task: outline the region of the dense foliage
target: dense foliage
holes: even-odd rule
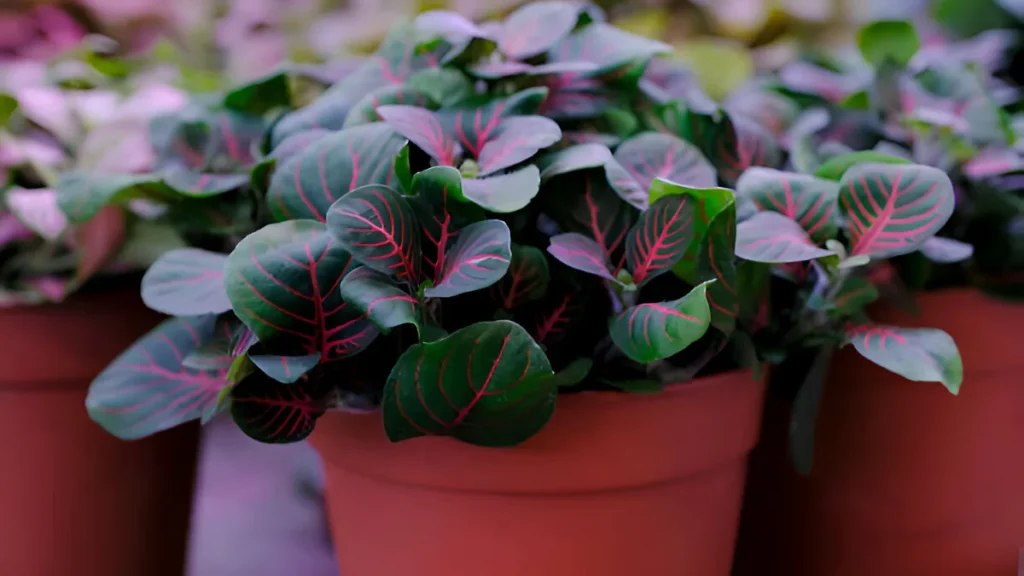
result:
[[[936,133],[943,152],[959,152],[964,139],[908,110],[903,84],[953,90],[940,67],[908,70],[918,37],[906,23],[877,23],[861,33],[861,50],[872,67],[850,79],[807,62],[745,87],[720,107],[705,96],[665,45],[612,28],[594,6],[542,1],[523,7],[501,22],[476,24],[450,12],[430,12],[394,29],[372,56],[303,107],[297,70],[292,66],[225,94],[197,98],[185,111],[155,119],[149,131],[158,156],[154,170],[140,175],[65,174],[59,186],[61,203],[72,222],[85,221],[106,207],[143,199],[164,207],[158,218],[181,228],[194,247],[165,253],[146,274],[141,289],[148,306],[174,316],[139,341],[94,381],[87,403],[91,416],[116,435],[133,439],[228,408],[245,433],[264,442],[293,442],[307,436],[326,409],[380,410],[391,440],[442,434],[480,445],[511,446],[537,433],[551,417],[559,395],[584,391],[653,392],[713,371],[783,362],[805,350],[820,350],[818,366],[839,346],[849,345],[866,358],[909,379],[940,382],[956,394],[963,374],[951,337],[940,331],[875,325],[864,310],[892,281],[892,266],[919,254],[941,264],[968,259],[972,237],[952,228],[960,181],[910,150]],[[1004,118],[992,102],[983,110]]]

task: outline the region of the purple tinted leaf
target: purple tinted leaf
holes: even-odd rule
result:
[[[358,309],[374,323],[382,332],[387,333],[390,329],[403,324],[410,324],[421,327],[421,313],[419,301],[397,286],[393,280],[385,275],[366,267],[360,267],[348,274],[342,282],[340,289],[343,298]]]
[[[378,114],[397,132],[408,139],[425,152],[444,166],[454,166],[457,153],[456,145],[453,137],[442,125],[437,116],[429,110],[410,106],[382,106],[377,109]]]
[[[359,312],[342,300],[338,286],[345,275],[355,264],[351,255],[326,230],[323,224],[306,219],[269,225],[245,237],[229,255],[225,272],[225,285],[228,297],[237,316],[262,341],[284,341],[298,344],[305,354],[319,354],[324,363],[356,354],[364,350],[376,336],[376,330]]]
[[[548,208],[558,219],[560,224],[567,229],[584,234],[595,241],[601,247],[606,259],[615,265],[616,270],[621,269],[626,262],[623,247],[626,236],[637,214],[636,210],[622,200],[612,189],[601,170],[589,170],[564,176],[568,179],[557,198],[552,198]]]
[[[576,3],[557,1],[529,3],[513,12],[503,23],[497,35],[498,47],[501,52],[513,59],[524,60],[543,53],[571,32],[578,22],[582,5]]]
[[[723,179],[728,182],[736,182],[742,173],[750,167],[756,166],[777,167],[781,161],[781,150],[777,141],[771,133],[751,120],[736,116],[731,122],[734,130],[730,139],[730,133],[726,128],[723,137],[717,141],[717,153],[713,158]]]
[[[514,116],[502,120],[483,146],[478,157],[478,162],[481,176],[485,176],[510,167],[532,157],[538,151],[557,143],[561,138],[561,131],[556,122],[541,116]]]
[[[406,199],[392,189],[382,186],[366,186],[349,193],[332,206],[327,219],[327,226],[333,236],[363,265],[404,282],[417,283],[421,276],[420,271],[419,226],[416,216]]]
[[[571,268],[613,281],[617,281],[611,265],[600,244],[589,238],[579,233],[568,233],[552,236],[547,251],[558,260]]]
[[[768,263],[802,262],[833,255],[831,251],[819,248],[813,242],[804,229],[796,222],[777,212],[766,211],[758,213],[738,225],[735,251],[737,256],[746,260]]]
[[[231,414],[234,421],[247,436],[264,443],[292,443],[306,438],[312,431],[316,421],[324,412],[324,408],[319,400],[311,394],[314,383],[281,384],[261,372],[254,372],[233,389],[231,395]]]
[[[315,353],[298,356],[277,355],[266,353],[258,353],[254,350],[249,350],[249,359],[265,374],[280,383],[289,384],[297,382],[318,364],[320,360],[320,353]]]
[[[422,171],[414,176],[411,187],[415,195],[410,201],[423,233],[423,260],[428,269],[425,276],[435,283],[440,282],[445,265],[446,251],[458,234],[460,229],[469,224],[484,219],[483,211],[477,206],[463,200],[462,177],[457,169],[449,167],[436,166]]]
[[[432,99],[422,92],[404,85],[388,85],[375,90],[356,103],[346,118],[343,127],[346,128],[359,125],[382,121],[383,119],[378,112],[378,107],[390,105],[404,105],[415,106],[420,108],[435,109],[437,105]]]
[[[524,167],[514,172],[483,178],[465,178],[462,183],[464,197],[484,209],[497,213],[511,213],[526,207],[539,191],[540,181],[540,174],[538,168],[532,164]]]
[[[90,417],[109,432],[122,439],[138,439],[198,418],[217,409],[219,395],[228,384],[222,372],[194,370],[183,366],[181,359],[214,337],[215,316],[168,319],[143,337],[111,363],[91,384],[86,404]]]
[[[443,38],[454,43],[464,41],[470,38],[489,38],[490,34],[457,12],[442,10],[434,10],[422,13],[415,18],[414,23],[417,29]]]
[[[910,165],[860,164],[847,170],[840,181],[839,206],[844,218],[847,233],[852,245],[850,254],[883,258],[912,252],[941,228],[952,215],[954,204],[953,186],[948,176],[940,170],[928,166]]]
[[[961,358],[954,341],[946,332],[934,329],[914,329],[867,324],[849,326],[846,330],[846,338],[862,356],[888,370],[913,381],[940,382],[953,394],[958,394],[962,382],[963,370]]]
[[[545,154],[537,158],[534,163],[539,169],[542,183],[555,176],[581,170],[603,167],[613,156],[606,145],[594,143],[584,143],[575,145],[559,150]]]
[[[20,223],[43,238],[51,241],[60,237],[67,228],[68,222],[67,218],[59,208],[56,191],[49,189],[35,189],[9,188],[4,199],[8,209],[16,216]],[[7,243],[0,241],[0,245]]]
[[[837,73],[804,61],[798,61],[787,65],[780,70],[780,77],[784,85],[791,90],[816,95],[832,103],[838,103],[844,100],[851,94],[862,88],[865,84],[864,79],[853,75],[845,75]]]
[[[641,215],[640,219],[630,231],[626,241],[626,259],[635,283],[639,286],[644,284],[653,278],[670,270],[684,255],[690,248],[690,244],[694,237],[695,200],[684,196],[669,196],[660,199]]]
[[[447,134],[453,134],[463,149],[463,153],[477,160],[487,142],[495,136],[500,122],[506,117],[536,114],[549,91],[544,87],[524,90],[505,98],[482,103],[478,102],[469,102],[464,107],[446,111],[441,118]]]
[[[562,62],[567,61],[592,63],[603,69],[621,66],[626,63],[643,62],[659,54],[669,54],[673,51],[670,45],[630,33],[605,23],[598,22],[587,26],[574,33],[560,43],[549,52],[549,60],[553,62]]]
[[[649,132],[641,134],[623,142],[617,149],[614,155],[617,165],[606,165],[606,171],[610,183],[625,201],[642,210],[646,208],[648,193],[652,183],[657,177],[686,186],[700,188],[715,186],[717,182],[715,170],[695,146],[672,135]]]
[[[445,261],[441,277],[437,284],[424,290],[424,295],[430,297],[450,297],[488,287],[501,279],[508,270],[511,259],[511,241],[509,227],[501,220],[487,220],[468,225],[459,231],[455,243],[445,254]]]
[[[763,167],[754,167],[745,171],[736,183],[736,195],[749,199],[761,211],[769,210],[778,212],[799,224],[815,242],[820,243],[835,237],[837,226],[833,209],[838,195],[838,185],[834,182],[812,176],[785,172]]]
[[[411,346],[398,360],[387,381],[382,402],[384,425],[388,438],[395,442],[424,435],[449,435],[468,443],[486,446],[510,446],[520,443],[540,430],[552,416],[557,390],[548,380],[554,372],[541,347],[517,324],[507,321],[474,323],[438,341]]]
[[[254,165],[251,171],[251,182],[255,190],[266,191],[269,187],[271,174],[277,166],[298,155],[315,143],[333,132],[319,129],[314,129],[293,134],[281,142],[269,154]]]
[[[279,164],[272,177],[267,195],[267,203],[274,218],[279,221],[307,218],[325,222],[327,213],[333,202],[356,188],[372,184],[389,184],[395,180],[394,167],[397,157],[405,144],[405,140],[385,124],[377,123],[348,128],[320,139],[297,155]]]
[[[922,243],[919,249],[924,256],[933,262],[944,264],[960,262],[968,259],[972,257],[974,250],[972,245],[952,239],[939,237],[930,237]]]
[[[151,309],[173,316],[195,316],[207,314],[218,314],[231,310],[231,303],[228,299],[224,285],[224,272],[227,256],[195,248],[184,248],[165,253],[158,258],[142,278],[141,291],[143,301]]]
[[[709,327],[711,314],[706,295],[707,287],[707,283],[697,286],[684,297],[674,301],[657,303],[646,303],[631,307],[618,314],[610,323],[609,333],[616,346],[632,360],[646,364],[677,354],[702,337]]]
[[[1003,174],[1024,168],[1024,160],[1018,152],[1009,149],[991,148],[983,151],[963,164],[962,169],[963,173],[970,178],[979,179]]]

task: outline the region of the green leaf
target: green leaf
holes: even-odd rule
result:
[[[554,373],[544,352],[521,326],[508,321],[474,323],[436,342],[413,345],[399,358],[387,380],[382,401],[384,427],[389,438],[395,442],[426,435],[448,435],[472,444],[499,447],[519,444],[542,429],[553,413],[557,391],[548,379]]]
[[[361,264],[398,280],[415,284],[419,281],[421,262],[419,226],[416,216],[406,199],[398,193],[385,186],[372,185],[359,188],[347,194],[333,204],[327,218],[327,226],[331,233]]]
[[[17,99],[7,94],[0,93],[0,128],[6,127],[11,117],[17,109],[18,105]]]
[[[571,362],[563,369],[550,377],[550,382],[559,387],[572,387],[584,381],[590,373],[594,362],[588,358],[577,358]]]
[[[340,286],[342,297],[370,319],[378,329],[385,333],[389,332],[391,328],[404,324],[410,324],[419,328],[421,324],[421,312],[418,300],[396,285],[390,277],[366,267],[361,267],[354,270],[345,277]]]
[[[524,246],[513,243],[511,247],[511,263],[507,272],[497,284],[493,287],[492,292],[501,306],[506,310],[512,310],[517,309],[528,303],[539,300],[545,296],[550,280],[550,274],[547,259],[542,251],[532,246]]]
[[[610,150],[602,144],[592,143],[584,143],[575,145],[540,156],[533,161],[540,171],[540,178],[542,183],[546,182],[555,176],[581,170],[603,167],[612,157]]]
[[[912,329],[869,324],[848,326],[846,330],[847,341],[863,356],[872,362],[911,381],[940,382],[953,394],[958,394],[963,379],[963,368],[961,358],[954,341],[947,333],[936,329]]]
[[[540,186],[540,174],[538,168],[534,165],[530,164],[514,172],[483,178],[464,178],[462,184],[464,197],[482,208],[495,213],[511,213],[525,208],[538,193]]]
[[[507,117],[537,114],[548,93],[548,87],[539,87],[526,89],[504,98],[481,101],[474,99],[468,101],[456,108],[446,110],[440,116],[447,135],[457,135],[465,155],[479,160],[485,147],[489,141],[496,137],[498,127]]]
[[[921,42],[913,25],[906,21],[884,20],[872,22],[859,30],[857,38],[857,45],[862,55],[866,61],[876,67],[889,62],[905,68],[920,48]]]
[[[312,394],[314,383],[304,383],[286,384],[278,382],[258,370],[247,377],[231,391],[231,414],[234,421],[247,436],[263,443],[293,443],[304,439],[312,432],[316,421],[324,412],[324,407],[317,397]]]
[[[696,217],[693,222],[694,236],[686,253],[673,269],[676,275],[690,283],[696,283],[698,256],[702,250],[702,244],[712,222],[724,210],[731,206],[735,215],[735,197],[731,190],[719,187],[707,188],[697,188],[679,185],[657,178],[651,185],[649,201],[652,205],[662,198],[669,196],[684,196],[690,198],[698,204],[695,213]],[[729,253],[733,252],[730,244]]]
[[[851,242],[850,256],[865,255],[875,258],[885,258],[916,251],[922,243],[936,234],[952,215],[955,202],[952,182],[944,172],[929,166],[911,165],[860,164],[847,170],[840,181],[839,206],[845,222],[847,236]]]
[[[422,260],[428,268],[424,275],[436,284],[441,280],[445,266],[446,251],[461,229],[467,225],[484,219],[484,211],[477,206],[465,200],[462,191],[462,177],[456,168],[442,166],[435,166],[419,172],[412,179],[410,188],[415,195],[409,200],[422,230]]]
[[[336,200],[359,187],[373,184],[388,185],[396,180],[394,170],[396,158],[405,145],[405,140],[385,124],[376,123],[345,129],[320,139],[295,156],[279,164],[271,179],[266,201],[275,220],[280,221],[309,218],[325,222],[328,210]]]
[[[460,230],[453,246],[446,251],[441,277],[435,285],[424,290],[424,295],[430,297],[450,297],[488,287],[498,281],[507,273],[511,259],[511,240],[509,228],[502,220],[486,220],[468,225]]]
[[[632,360],[646,364],[669,357],[685,349],[704,335],[709,327],[711,314],[706,294],[709,282],[697,286],[684,297],[674,301],[655,303],[646,303],[631,307],[618,314],[610,323],[609,330],[612,341]]]
[[[781,149],[779,143],[771,132],[751,120],[738,116],[731,118],[727,116],[723,119],[722,138],[719,149],[709,157],[719,170],[720,178],[728,183],[735,183],[744,172],[754,166],[777,167],[781,161]]]
[[[268,191],[270,183],[270,178],[277,166],[298,155],[315,143],[333,132],[320,129],[312,129],[304,132],[295,133],[282,141],[267,155],[259,160],[250,170],[250,182],[253,189],[262,193]]]
[[[264,374],[281,383],[290,384],[297,382],[311,370],[319,364],[320,358],[320,353],[305,354],[300,356],[292,356],[266,353],[254,346],[248,353],[249,358]]]
[[[719,38],[703,38],[686,41],[677,51],[676,56],[687,64],[693,72],[701,86],[710,97],[720,101],[753,76],[755,69],[755,63],[749,50],[737,42]]]
[[[833,255],[832,251],[817,247],[802,227],[796,222],[777,212],[768,211],[758,213],[738,225],[735,249],[736,255],[743,259],[757,262],[774,263],[803,262]]]
[[[231,310],[231,303],[228,299],[224,285],[224,270],[227,259],[226,255],[193,248],[182,248],[165,253],[157,259],[142,278],[141,293],[144,303],[151,309],[173,316],[195,316],[207,314],[219,314]]]
[[[833,300],[834,314],[843,317],[848,317],[861,311],[869,304],[878,299],[879,295],[878,289],[865,279],[856,276],[846,277],[841,288]]]
[[[168,319],[140,339],[110,364],[91,384],[85,403],[89,416],[110,433],[122,439],[135,439],[144,437],[215,412],[219,394],[228,384],[221,370],[202,371],[182,366],[182,359],[215,337],[215,316],[199,316]]]
[[[368,94],[355,104],[346,117],[343,128],[347,128],[359,125],[383,121],[378,111],[379,106],[396,105],[408,105],[431,110],[436,109],[438,103],[422,92],[404,85],[390,85],[379,88]]]
[[[763,167],[754,167],[745,171],[737,182],[736,195],[749,199],[761,211],[769,210],[777,212],[798,223],[817,244],[835,237],[837,230],[834,212],[839,187],[835,182],[807,175],[785,172]]]
[[[474,92],[472,82],[461,71],[451,68],[441,68],[437,69],[425,69],[412,74],[405,83],[406,87],[424,94],[431,100],[438,103],[443,107],[451,107],[461,103],[472,96]]]
[[[907,159],[871,150],[847,153],[829,158],[814,172],[814,177],[835,181],[839,181],[848,169],[856,165],[864,163],[907,164],[914,163]]]
[[[615,150],[613,162],[606,164],[605,169],[610,184],[623,199],[640,210],[647,209],[649,192],[655,179],[663,179],[679,185],[697,188],[714,187],[717,182],[716,170],[704,157],[696,146],[670,134],[647,132],[626,140]]]
[[[727,337],[733,332],[740,311],[737,274],[734,250],[736,242],[736,217],[735,204],[730,195],[724,204],[712,218],[699,245],[699,255],[697,264],[698,276],[701,280],[716,280],[708,285],[707,294],[708,303],[711,311],[711,324]]]
[[[85,223],[92,219],[104,207],[111,204],[121,204],[133,199],[141,198],[157,200],[173,198],[173,191],[156,175],[99,174],[76,172],[63,173],[56,187],[58,198],[58,205],[72,223]]]
[[[229,109],[253,115],[262,115],[276,108],[288,108],[292,106],[290,89],[287,75],[282,72],[274,72],[232,90],[225,96],[224,106]]]
[[[795,397],[789,423],[789,450],[798,473],[805,475],[810,473],[813,461],[815,428],[829,368],[834,350],[834,346],[830,342],[819,349]]]
[[[308,220],[298,220],[268,225],[244,238],[228,257],[225,273],[225,285],[228,297],[237,316],[262,341],[282,340],[297,343],[306,354],[319,353],[324,362],[365,351],[378,332],[358,310],[343,301],[338,287],[345,274],[356,265],[352,256],[328,233],[323,224]]]
[[[668,196],[660,199],[641,215],[640,219],[632,228],[626,238],[626,260],[635,283],[640,286],[657,276],[671,270],[674,265],[681,260],[688,250],[694,237],[694,223],[697,201],[691,198],[682,196]]]

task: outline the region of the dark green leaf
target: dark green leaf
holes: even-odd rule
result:
[[[279,383],[290,384],[298,381],[317,365],[320,360],[320,353],[315,353],[298,356],[277,355],[254,349],[250,349],[248,356],[251,361],[265,374]]]
[[[484,101],[471,100],[456,108],[445,111],[441,118],[447,134],[456,136],[463,149],[463,154],[478,160],[486,144],[496,136],[497,128],[505,117],[536,114],[548,94],[548,88],[540,87],[527,89],[503,98]]]
[[[679,353],[704,335],[709,327],[711,314],[706,295],[708,283],[702,283],[678,300],[658,303],[646,303],[631,307],[618,314],[611,322],[609,328],[611,339],[625,355],[636,362],[647,364]]]
[[[739,312],[739,304],[738,281],[734,250],[736,242],[736,216],[734,203],[730,197],[711,219],[701,240],[697,265],[698,277],[702,280],[715,280],[707,288],[707,296],[711,314],[711,325],[728,337],[734,330]]]
[[[327,222],[329,231],[361,264],[398,280],[415,284],[419,281],[421,260],[419,226],[416,216],[406,199],[398,193],[385,186],[370,185],[356,189],[335,202],[328,213]]]
[[[745,171],[736,183],[736,194],[752,201],[759,211],[768,210],[778,212],[799,224],[816,243],[822,243],[827,240],[835,238],[837,227],[834,210],[838,193],[838,186],[835,182],[807,175],[784,172],[764,167],[754,167]]]
[[[625,266],[624,242],[638,212],[615,193],[607,181],[603,170],[589,170],[569,174],[551,183],[552,193],[544,196],[548,201],[545,205],[565,229],[583,234],[596,242],[601,248],[607,261],[620,269]]]
[[[340,290],[345,301],[354,306],[374,323],[382,332],[387,333],[390,329],[403,324],[409,324],[421,327],[421,312],[418,300],[396,285],[390,277],[366,267],[360,267],[348,274],[341,283]]]
[[[474,92],[472,82],[461,71],[451,68],[440,68],[438,69],[425,69],[412,74],[405,83],[405,86],[426,95],[430,99],[444,107],[449,107],[457,105],[472,96]]]
[[[85,223],[92,219],[104,207],[111,204],[120,204],[136,198],[159,200],[173,197],[173,190],[166,186],[158,176],[152,174],[142,175],[108,174],[69,172],[62,174],[56,188],[59,206],[71,223]]]
[[[438,106],[435,101],[422,92],[404,85],[390,85],[379,88],[368,94],[355,104],[347,116],[343,125],[344,128],[381,121],[383,120],[378,111],[379,106],[396,105],[406,105],[429,109],[434,109]]]
[[[841,288],[832,302],[835,314],[841,317],[848,317],[861,311],[869,304],[879,298],[879,292],[875,286],[863,278],[852,276],[846,278]]]
[[[606,171],[609,182],[622,198],[641,211],[647,207],[649,191],[654,180],[660,178],[682,185],[698,188],[715,186],[717,179],[715,170],[695,146],[670,134],[647,132],[624,141],[617,149],[614,155],[615,163],[606,163]]]
[[[660,199],[641,215],[641,219],[631,229],[626,240],[626,259],[635,284],[640,286],[657,276],[671,270],[674,265],[681,260],[689,249],[694,236],[694,224],[695,210],[697,202],[692,198],[681,196],[668,196]]]
[[[513,243],[511,247],[511,262],[508,272],[493,288],[493,293],[502,307],[507,310],[517,309],[528,303],[541,299],[546,294],[550,278],[547,259],[542,251],[532,246],[524,246]]]
[[[157,259],[142,278],[141,291],[143,301],[151,309],[173,316],[195,316],[207,314],[218,314],[231,310],[231,304],[227,297],[224,285],[224,270],[227,259],[225,255],[194,248],[184,248],[165,253]]]
[[[813,461],[815,428],[829,368],[834,348],[830,342],[819,349],[795,398],[790,418],[789,429],[789,450],[797,471],[804,475],[809,474]]]
[[[832,157],[825,161],[821,165],[814,173],[814,177],[835,181],[839,181],[848,169],[858,164],[867,163],[910,164],[914,163],[907,159],[871,150],[852,152]]]
[[[859,30],[857,40],[858,48],[866,61],[876,67],[889,62],[905,67],[920,48],[921,42],[916,31],[911,23],[906,21],[883,20],[870,23]]]
[[[473,324],[435,342],[412,345],[398,360],[387,381],[382,404],[385,431],[392,442],[428,435],[449,435],[468,443],[485,446],[512,446],[525,440],[539,431],[551,417],[555,405],[556,389],[545,377],[551,377],[552,369],[543,351],[521,327],[508,320]]]
[[[462,178],[458,170],[452,167],[436,166],[417,173],[413,178],[410,187],[415,196],[409,200],[416,214],[423,233],[423,260],[428,269],[425,275],[436,284],[441,279],[445,263],[445,252],[453,241],[460,229],[467,225],[484,219],[484,212],[478,206],[464,200],[462,189]]]
[[[613,156],[606,145],[594,143],[584,143],[575,145],[539,156],[534,162],[540,171],[541,183],[545,182],[555,176],[581,170],[603,167]]]
[[[231,414],[234,421],[247,436],[264,443],[288,443],[297,442],[307,437],[312,432],[316,420],[325,412],[322,403],[311,392],[315,383],[284,384],[276,381],[261,372],[254,372],[233,389],[231,395]]]
[[[234,89],[226,95],[224,102],[226,108],[253,115],[261,115],[275,108],[286,108],[291,107],[291,94],[287,75],[282,72],[276,72],[264,76],[256,80]]]

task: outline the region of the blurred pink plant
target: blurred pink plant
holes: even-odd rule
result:
[[[29,59],[36,60],[46,60],[78,45],[86,34],[86,30],[64,11],[52,6],[38,6],[27,14],[8,12],[0,13],[0,61]]]

